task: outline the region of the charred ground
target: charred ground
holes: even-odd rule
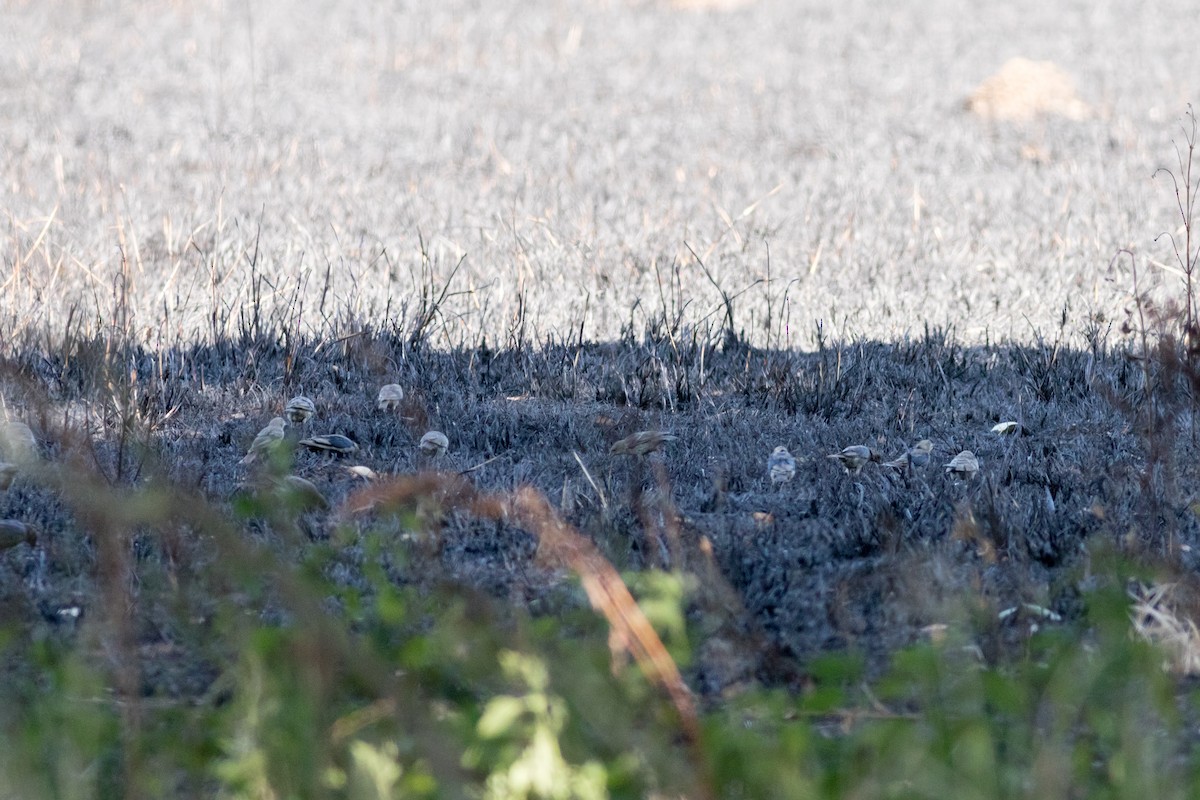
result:
[[[929,636],[932,625],[966,626],[981,657],[991,662],[1016,654],[1039,619],[998,614],[1027,602],[1069,620],[1080,615],[1093,550],[1117,548],[1157,562],[1172,551],[1171,570],[1195,572],[1200,533],[1189,485],[1196,446],[1185,417],[1187,382],[1106,347],[1099,335],[1086,351],[1052,345],[964,347],[942,332],[895,344],[856,341],[805,353],[756,350],[729,336],[717,346],[658,333],[633,342],[437,352],[399,335],[368,331],[334,343],[246,338],[160,353],[131,350],[106,360],[98,343],[81,344],[68,355],[18,350],[3,362],[9,414],[33,425],[48,463],[68,464],[93,481],[96,504],[119,502],[139,487],[158,487],[217,511],[241,510],[242,535],[276,559],[319,569],[337,583],[370,589],[362,571],[384,564],[394,584],[469,597],[490,615],[568,616],[587,604],[568,575],[539,563],[537,539],[512,522],[480,520],[455,511],[388,518],[345,514],[344,502],[363,483],[343,467],[363,463],[384,477],[432,469],[462,473],[477,489],[501,495],[533,485],[626,574],[659,567],[692,575],[687,605],[696,657],[689,672],[693,687],[708,696],[751,684],[797,686],[811,660],[832,651],[859,654],[879,670],[894,650]],[[232,556],[210,537],[190,535],[185,515],[173,529],[131,537],[132,635],[146,654],[142,690],[150,694],[204,693],[218,670],[202,659],[157,660],[154,649],[188,638],[179,628],[201,623],[226,599],[274,624],[287,624],[287,614],[224,567]],[[42,532],[39,550],[22,546],[4,555],[5,614],[33,637],[65,606],[78,602],[88,619],[103,611],[105,515],[31,479],[21,478],[0,499],[1,516],[29,521]],[[312,397],[319,411],[304,431],[345,434],[362,448],[347,459],[295,450],[292,472],[312,481],[333,505],[331,511],[274,508],[240,459],[255,433],[299,392]],[[824,456],[857,442],[891,457],[924,437],[936,444],[930,467],[905,476],[871,464],[855,477]],[[674,432],[680,439],[645,459],[609,455],[614,440],[643,428]],[[765,457],[782,443],[800,462],[793,482],[774,488],[766,476]],[[964,448],[980,457],[980,475],[964,485],[944,475],[940,465]],[[405,386],[407,397],[399,415],[375,410],[375,391],[389,381]],[[416,441],[429,428],[448,434],[451,453],[435,461],[420,456]],[[364,550],[359,535],[368,529],[390,532],[383,552]],[[1141,403],[1148,376],[1159,388],[1153,416]],[[1003,419],[1020,422],[1020,434],[1001,437],[990,430]],[[346,611],[329,600],[333,620]]]

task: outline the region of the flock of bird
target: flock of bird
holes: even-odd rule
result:
[[[905,471],[927,467],[930,462],[934,443],[927,439],[922,439],[895,459],[883,463],[879,454],[865,445],[851,445],[827,457],[839,462],[847,474],[860,474],[866,464],[875,462],[884,467]],[[618,455],[645,456],[660,449],[665,443],[678,440],[675,434],[652,430],[636,432],[617,441],[610,447],[609,454]],[[787,483],[795,477],[797,459],[783,445],[774,449],[767,461],[768,476],[773,484]],[[259,454],[284,439],[285,419],[276,416],[255,438],[243,463],[252,463]],[[342,453],[353,453],[358,446],[344,436],[334,434],[303,439],[298,444],[314,449]],[[963,450],[942,466],[946,472],[964,480],[972,478],[979,471],[979,461],[971,451]],[[315,412],[315,406],[308,397],[298,396],[289,401],[284,411],[292,423],[302,424]],[[422,437],[419,447],[427,455],[440,455],[446,452],[449,444],[445,434],[431,430]],[[380,390],[378,406],[381,410],[394,410],[403,398],[403,391],[398,385],[390,384]],[[1016,423],[1002,423],[993,428],[993,432],[1010,433]]]
[[[859,475],[866,464],[873,463],[909,474],[930,464],[933,448],[932,440],[922,439],[895,459],[883,462],[879,454],[866,445],[851,445],[827,457],[839,462],[847,474]],[[285,408],[286,419],[276,416],[255,438],[241,463],[248,464],[283,441],[287,422],[303,424],[316,412],[315,404],[304,395],[291,398]],[[613,443],[608,451],[613,455],[645,456],[658,450],[666,443],[679,440],[675,434],[654,430],[646,430],[633,433]],[[777,446],[767,459],[767,475],[774,486],[789,483],[796,475],[797,461],[785,446]],[[330,434],[302,439],[297,444],[315,450],[343,454],[354,453],[358,446],[344,435]],[[962,450],[942,467],[957,480],[970,481],[979,470],[979,461],[972,451]],[[443,455],[449,448],[448,438],[439,431],[429,431],[420,439],[419,448],[427,456]],[[402,388],[394,383],[380,388],[376,407],[387,412],[398,409],[404,397]],[[284,479],[293,488],[312,495],[317,489],[302,478],[288,476]],[[1017,423],[1005,422],[993,427],[993,433],[1012,434],[1018,427]],[[348,467],[351,472],[370,479],[376,476],[367,466]]]
[[[852,445],[826,457],[839,462],[847,475],[858,475],[869,462],[909,474],[930,465],[933,448],[931,440],[923,439],[892,460],[882,461],[880,454],[865,445]],[[309,398],[300,394],[286,403],[283,416],[275,416],[254,438],[240,463],[250,466],[286,443],[288,425],[302,426],[317,413],[316,404]],[[37,441],[31,429],[17,420],[0,423],[0,491],[7,490],[23,465],[37,458]],[[635,432],[615,442],[608,451],[613,455],[645,456],[678,439],[674,434],[653,430]],[[774,487],[789,483],[796,476],[797,460],[785,446],[777,446],[766,460],[767,476]],[[346,456],[358,451],[358,444],[342,434],[332,433],[297,439],[294,444],[316,451]],[[24,542],[35,543],[36,534],[32,526],[18,520],[4,519],[0,521],[0,551]],[[981,469],[977,458],[970,450],[963,450],[942,466],[946,473],[961,481],[970,481]],[[313,504],[329,507],[315,485],[295,474],[280,478],[267,476],[274,484],[312,499]],[[394,413],[401,409],[404,399],[403,388],[397,384],[386,384],[379,391],[375,405],[379,411]],[[448,437],[440,431],[430,430],[421,437],[418,447],[423,455],[434,458],[444,455],[450,447]],[[357,465],[346,468],[351,474],[371,481],[377,476],[368,466]],[[1000,422],[991,431],[1002,435],[1015,433],[1021,427],[1015,422]]]
[[[933,442],[927,439],[923,439],[894,459],[883,463],[879,453],[864,445],[852,445],[826,457],[840,463],[847,474],[860,474],[865,464],[882,462],[881,466],[909,473],[927,466],[931,461]],[[796,470],[796,460],[784,446],[778,446],[767,459],[768,474],[773,484],[783,484],[792,480]],[[942,466],[947,474],[961,480],[970,480],[979,470],[979,462],[974,453],[968,450],[963,450]]]
[[[301,426],[316,414],[316,404],[308,397],[300,395],[289,400],[284,409],[284,416],[274,417],[253,439],[241,464],[252,465],[261,458],[265,458],[286,444],[288,425]],[[13,420],[0,423],[0,491],[7,491],[22,468],[36,462],[38,455],[38,445],[34,433],[25,423]],[[299,476],[290,474],[282,477],[267,474],[258,477],[275,486],[298,495],[305,504],[328,508],[328,503],[314,484]],[[343,434],[329,433],[300,439],[294,444],[316,451],[339,455],[348,455],[358,451],[358,444]],[[37,542],[36,530],[30,524],[14,519],[0,519],[0,552],[23,542],[33,545]],[[417,447],[423,455],[433,458],[443,455],[449,450],[449,438],[440,431],[430,430],[421,437]],[[390,413],[400,411],[404,398],[403,388],[397,384],[388,384],[379,389],[376,404],[378,410]],[[348,472],[366,480],[372,480],[377,477],[374,471],[362,464],[346,467]]]
[[[839,462],[847,474],[859,475],[866,464],[874,462],[888,468],[908,473],[926,467],[930,463],[933,449],[933,441],[922,439],[895,459],[883,463],[879,454],[865,445],[850,445],[837,453],[829,454],[828,458]],[[664,443],[679,439],[676,435],[657,431],[640,431],[619,440],[610,447],[610,454],[644,456],[659,449]],[[797,461],[785,446],[777,446],[767,458],[767,475],[774,486],[789,483],[796,475]],[[979,470],[979,461],[972,451],[963,450],[942,466],[946,472],[958,480],[969,481]],[[1003,422],[992,428],[993,433],[1008,434],[1015,432],[1020,426],[1014,422]]]
[[[284,417],[275,416],[254,438],[240,464],[251,465],[261,456],[268,456],[286,443],[288,425],[303,426],[317,411],[314,400],[299,394],[288,401],[284,409]],[[301,438],[294,444],[308,449],[333,455],[351,455],[359,450],[357,443],[342,434],[332,433]],[[299,476],[290,474],[282,477],[266,476],[268,481],[299,496],[307,504],[328,509],[328,503],[314,484]],[[385,384],[379,391],[375,407],[380,411],[391,413],[400,411],[404,398],[403,388],[397,384]],[[421,438],[418,445],[421,454],[433,458],[443,455],[449,450],[449,438],[438,430],[429,430]],[[374,480],[378,475],[366,465],[354,465],[346,468],[348,472],[366,480]]]
[[[285,417],[275,417],[255,436],[241,464],[253,464],[259,456],[270,453],[285,441],[287,424],[304,425],[316,412],[316,404],[308,396],[299,395],[289,400],[284,409]],[[298,440],[297,445],[316,451],[340,455],[348,455],[358,451],[358,444],[342,434],[333,433],[313,436]],[[449,438],[441,431],[431,430],[423,435],[418,445],[422,453],[435,457],[445,454],[449,448]],[[403,388],[397,384],[387,384],[380,389],[377,399],[377,410],[392,412],[399,410],[404,398]]]

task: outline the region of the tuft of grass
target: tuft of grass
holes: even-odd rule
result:
[[[1138,585],[1130,590],[1132,605],[1130,613],[1134,630],[1138,636],[1162,649],[1166,656],[1164,667],[1177,674],[1188,676],[1200,674],[1200,630],[1192,619],[1181,612],[1172,598],[1176,585],[1168,583],[1151,585]]]

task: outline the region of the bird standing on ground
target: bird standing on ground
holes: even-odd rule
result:
[[[289,474],[280,479],[275,480],[274,483],[279,494],[286,502],[302,510],[320,509],[325,510],[329,509],[329,502],[315,485],[311,481],[293,474]]]
[[[315,436],[300,440],[298,444],[314,451],[321,451],[343,455],[353,453],[358,450],[358,445],[352,440],[342,434],[329,434],[325,435]]]
[[[283,440],[285,431],[285,420],[281,417],[274,417],[256,436],[252,443],[246,456],[242,459],[241,463],[250,464],[254,462],[259,454],[266,452],[272,449]]]
[[[36,460],[38,452],[37,440],[29,426],[19,421],[9,421],[0,425],[0,453],[7,461],[19,464],[31,462]]]
[[[863,466],[870,461],[879,462],[880,456],[865,445],[851,445],[835,454],[830,454],[826,457],[840,462],[847,474],[860,474]]]
[[[678,440],[677,435],[656,431],[639,431],[615,442],[610,448],[610,454],[617,455],[631,455],[644,456],[659,449],[664,443]]]
[[[315,414],[316,410],[314,402],[306,396],[299,395],[289,400],[285,408],[285,412],[289,421],[295,424],[302,424]]]
[[[928,465],[933,447],[932,442],[926,438],[918,442],[901,455],[892,461],[884,462],[881,466],[903,470],[923,468]]]
[[[377,409],[390,412],[398,410],[404,398],[404,393],[401,386],[393,383],[382,386],[379,391],[377,399]]]
[[[378,477],[376,472],[370,468],[364,465],[355,465],[344,467],[347,472],[368,482],[375,481]]]
[[[418,446],[421,452],[429,456],[435,457],[443,455],[448,451],[449,443],[448,438],[443,432],[432,430],[427,432],[422,436]]]
[[[778,485],[789,482],[794,478],[796,470],[796,461],[785,446],[778,446],[772,452],[767,461],[768,474],[773,485]]]
[[[979,471],[979,463],[975,455],[970,451],[964,450],[952,458],[951,461],[943,465],[946,473],[951,474],[957,479],[964,480],[969,480]]]

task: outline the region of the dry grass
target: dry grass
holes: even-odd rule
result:
[[[823,8],[763,0],[726,13],[681,13],[666,2],[419,4],[400,11],[335,0],[235,5],[149,1],[68,4],[55,13],[34,2],[0,6],[0,73],[6,75],[0,194],[4,215],[0,316],[6,329],[47,331],[112,322],[115,295],[127,296],[131,315],[122,325],[150,346],[257,329],[339,338],[354,318],[429,328],[437,346],[573,337],[612,340],[662,315],[694,328],[725,314],[722,292],[735,298],[736,327],[757,343],[810,347],[818,319],[828,335],[890,339],[934,326],[953,326],[964,342],[1022,338],[1052,327],[1065,306],[1077,322],[1092,310],[1119,321],[1128,300],[1128,276],[1104,269],[1117,247],[1132,246],[1167,264],[1168,246],[1151,242],[1171,209],[1148,176],[1161,164],[1183,103],[1192,97],[1194,14],[1172,13],[1166,4],[1088,17],[1088,47],[1061,53],[1074,11],[1030,0],[961,12],[947,0],[877,12],[859,3]],[[1087,119],[993,125],[961,111],[962,99],[1015,51],[1037,60],[1052,56],[1098,112]],[[448,285],[451,294],[432,320],[420,302]],[[1136,70],[1111,54],[1138,53]]]
[[[1193,619],[1185,615],[1178,606],[1173,597],[1176,588],[1175,584],[1163,583],[1151,585],[1139,585],[1129,593],[1133,601],[1131,616],[1135,632],[1144,639],[1162,648],[1166,656],[1164,668],[1181,675],[1200,675],[1200,631]]]

